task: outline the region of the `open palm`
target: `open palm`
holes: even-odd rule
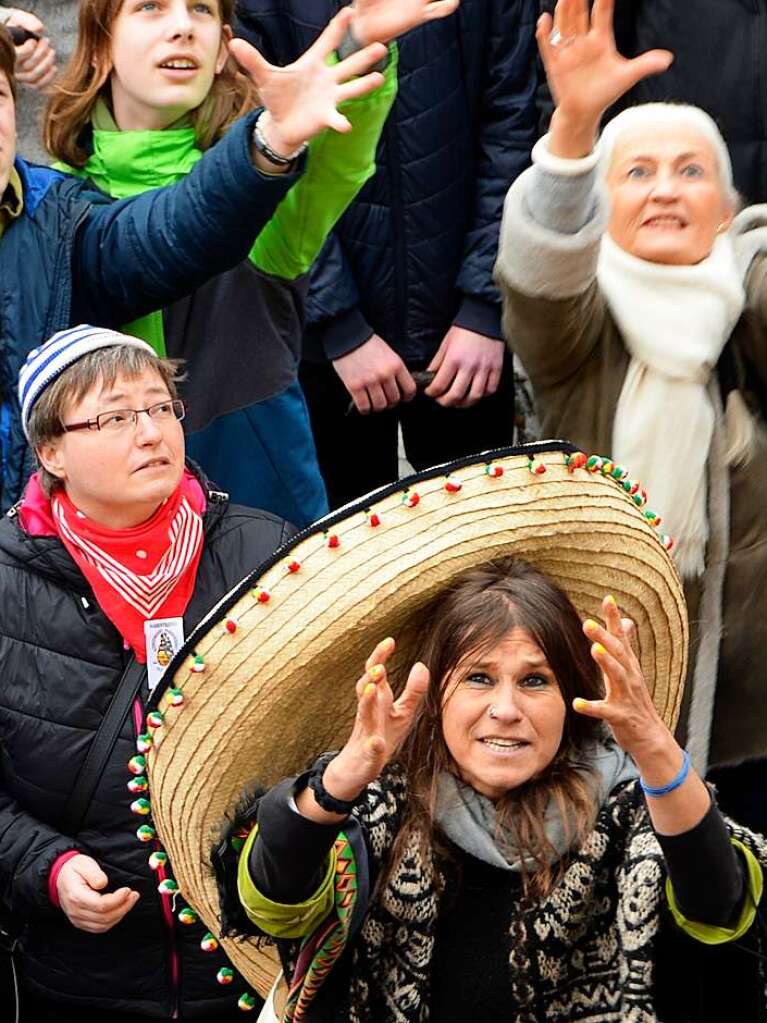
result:
[[[339,46],[352,17],[352,11],[346,7],[329,24],[317,40],[297,61],[284,67],[275,66],[266,61],[256,49],[241,39],[230,42],[230,51],[241,67],[251,78],[258,90],[261,102],[271,116],[269,140],[278,151],[290,152],[328,127],[343,133],[351,130],[350,121],[336,109],[342,102],[368,93],[383,84],[383,76],[378,72],[365,73],[386,55],[386,47],[380,43],[372,43],[340,62],[328,64],[328,59]]]
[[[586,0],[558,0],[553,19],[548,13],[539,19],[536,36],[551,92],[558,108],[575,117],[600,115],[643,78],[663,72],[670,64],[673,55],[664,50],[652,50],[630,60],[620,55],[616,47],[613,26],[614,0],[595,0],[590,17]],[[552,42],[552,28],[558,38],[558,43]]]
[[[455,12],[459,5],[459,0],[356,0],[354,7],[354,15],[353,30],[356,37],[362,42],[368,43],[374,41],[387,42],[424,23],[446,17]]]

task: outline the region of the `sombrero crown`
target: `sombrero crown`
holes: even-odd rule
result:
[[[345,507],[301,533],[239,584],[194,631],[153,696],[155,729],[152,748],[146,752],[153,821],[183,895],[215,935],[220,935],[218,895],[209,853],[222,821],[245,785],[255,779],[266,786],[303,769],[315,755],[344,743],[356,710],[355,680],[376,641],[394,635],[463,570],[494,558],[515,555],[545,572],[566,592],[582,616],[599,617],[602,596],[612,592],[623,612],[636,622],[640,661],[656,706],[670,728],[676,723],[687,665],[688,630],[682,586],[669,554],[669,541],[657,532],[658,518],[645,508],[646,496],[625,470],[606,459],[588,457],[558,441],[481,455],[420,473]],[[254,941],[220,939],[231,959],[255,987],[265,990],[274,971]]]

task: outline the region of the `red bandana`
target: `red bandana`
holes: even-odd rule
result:
[[[183,616],[192,595],[203,544],[204,492],[195,477],[187,470],[178,488],[150,519],[136,527],[114,530],[95,523],[78,511],[63,490],[56,491],[46,508],[39,500],[42,495],[35,475],[30,482],[20,513],[21,525],[33,534],[56,533],[90,584],[100,607],[116,627],[141,663],[146,663],[144,624],[147,619]]]

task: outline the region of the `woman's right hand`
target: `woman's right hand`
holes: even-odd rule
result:
[[[267,144],[280,155],[288,155],[328,127],[343,133],[351,131],[351,123],[336,107],[344,101],[364,95],[383,85],[384,77],[380,72],[370,72],[370,68],[387,55],[387,47],[381,43],[372,43],[341,61],[328,64],[328,59],[340,45],[353,14],[348,6],[338,13],[311,47],[294,63],[281,67],[268,63],[257,50],[242,39],[232,40],[229,47],[234,58],[253,81],[267,114],[261,125]]]
[[[667,50],[651,50],[633,59],[626,59],[617,52],[613,28],[614,0],[595,0],[590,15],[587,0],[558,0],[553,17],[546,13],[539,18],[536,37],[556,109],[552,120],[549,148],[553,155],[569,158],[586,156],[593,147],[602,117],[606,110],[643,78],[666,71],[674,56]]]
[[[323,777],[323,784],[327,792],[337,799],[350,800],[356,799],[366,786],[375,780],[400,746],[411,729],[429,685],[429,672],[424,664],[417,662],[411,669],[404,689],[399,698],[395,700],[387,678],[386,663],[395,649],[395,641],[388,637],[378,644],[366,662],[366,670],[356,684],[358,703],[357,713],[351,734],[342,750],[326,767]],[[301,795],[306,803],[308,797],[314,803],[310,790],[305,790]],[[305,806],[298,800],[299,810],[305,814]],[[320,810],[320,815],[331,816]]]

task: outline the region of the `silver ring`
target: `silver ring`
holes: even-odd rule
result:
[[[490,705],[488,710],[488,714],[491,719],[496,719],[498,715],[496,709],[494,705]]]
[[[563,37],[558,28],[554,28],[551,33],[549,38],[550,44],[555,47],[566,47],[570,45],[574,42],[575,38],[574,36]]]

